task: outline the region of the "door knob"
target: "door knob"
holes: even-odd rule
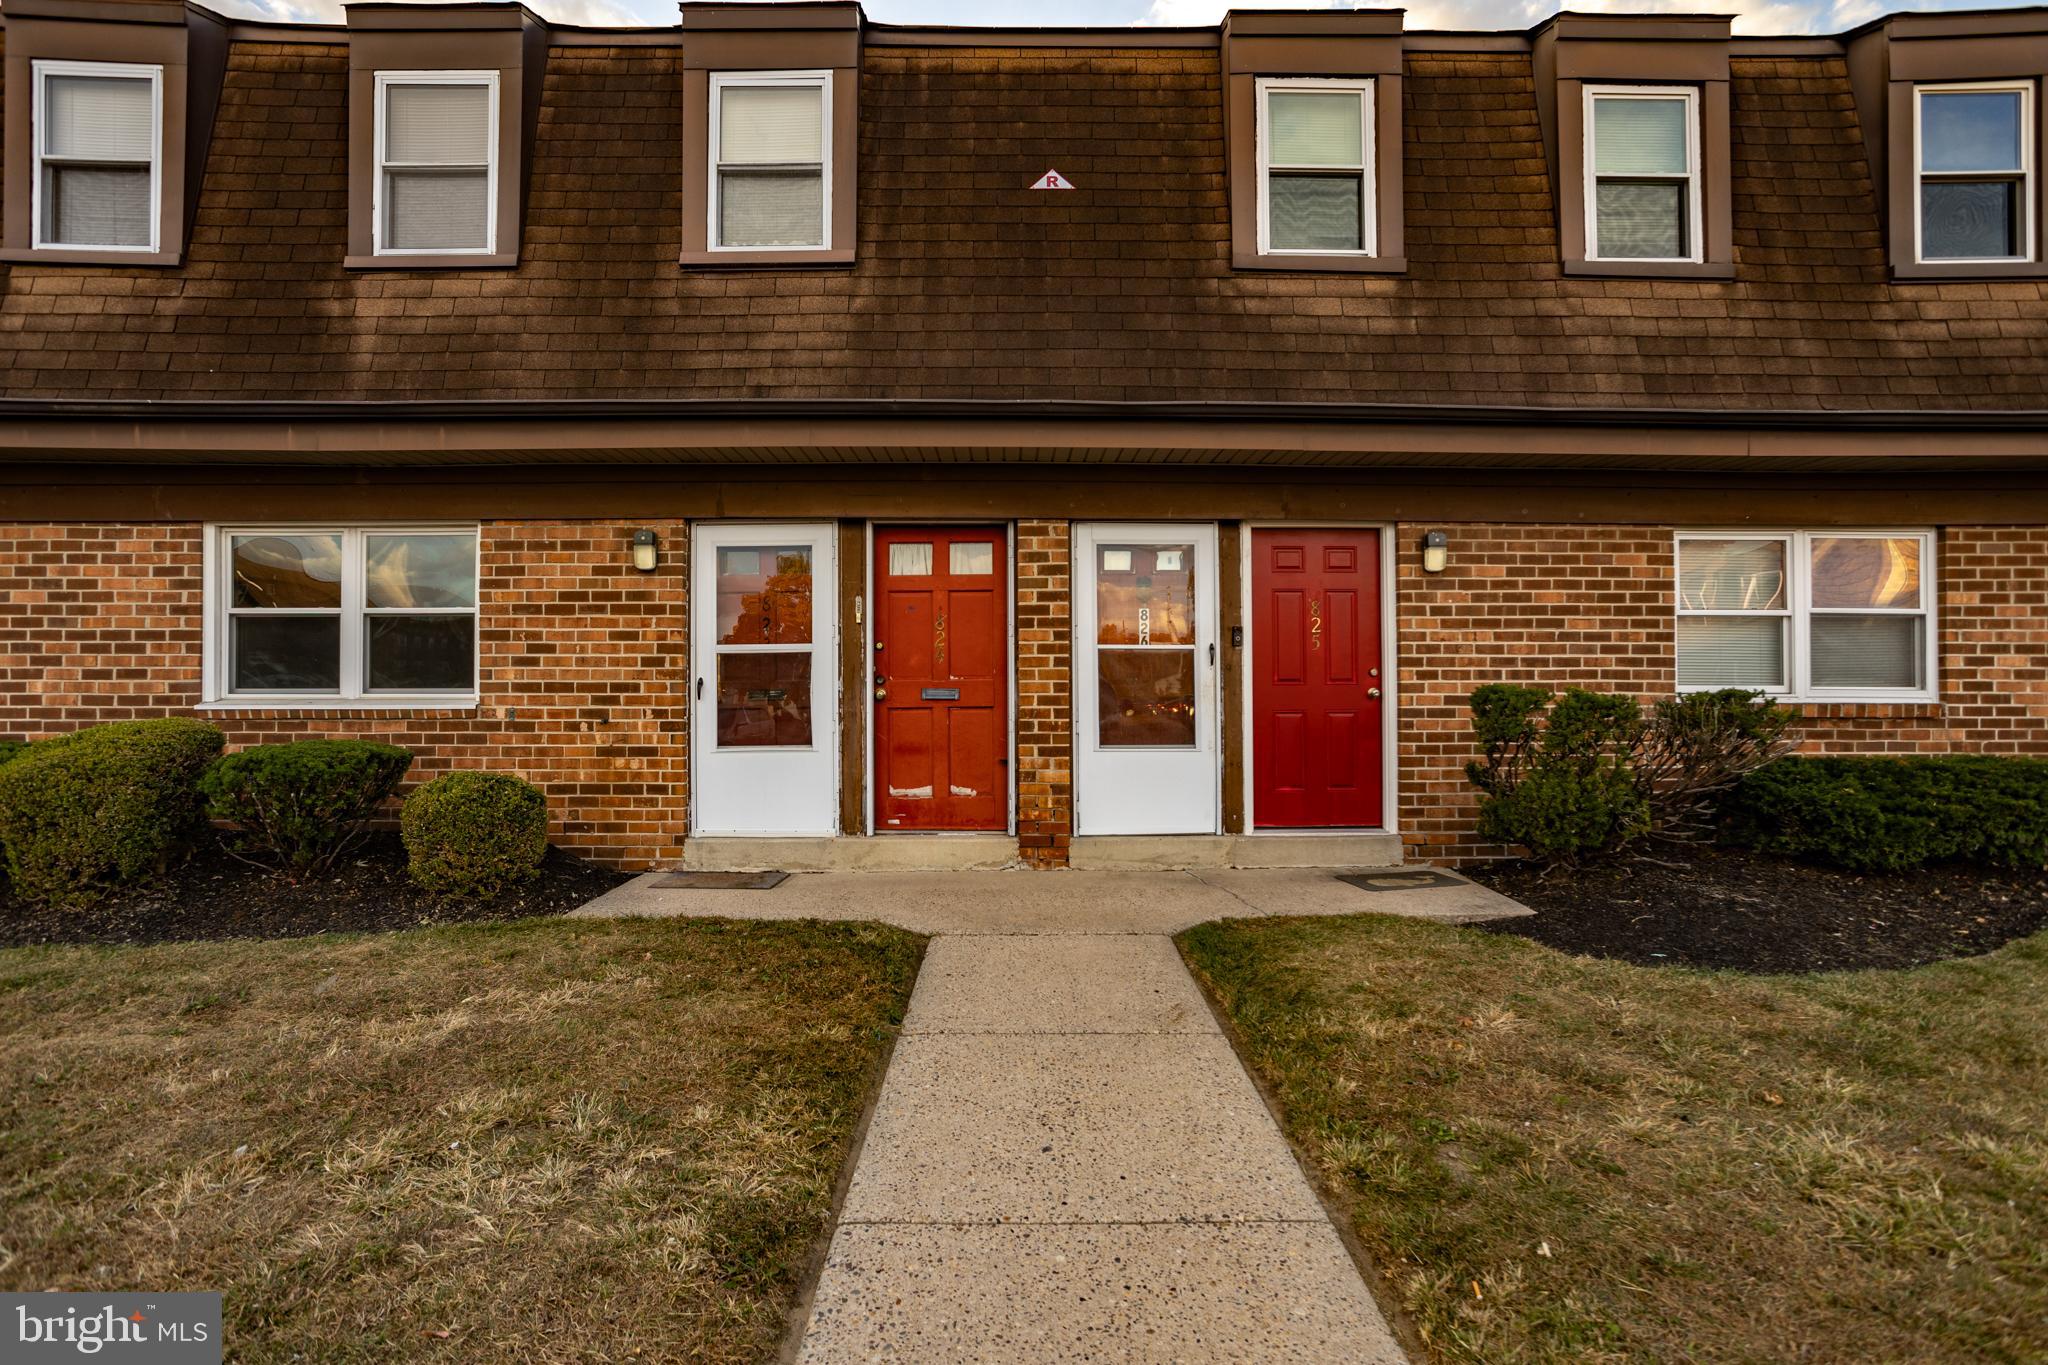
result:
[[[877,685],[874,690],[874,698],[877,700],[886,700],[887,696],[887,691],[886,687]]]
[[[1372,699],[1378,699],[1382,696],[1381,689],[1376,687],[1368,689],[1368,697]]]

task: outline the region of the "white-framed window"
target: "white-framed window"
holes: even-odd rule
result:
[[[1681,87],[1586,86],[1585,91],[1585,224],[1587,259],[1697,262],[1702,259],[1702,203],[1698,91]]]
[[[1677,535],[1677,683],[1680,691],[1746,687],[1800,701],[1929,701],[1938,697],[1935,540],[1930,530],[1818,530],[1814,531],[1684,531]]]
[[[1262,254],[1371,255],[1375,252],[1376,204],[1374,176],[1373,82],[1369,79],[1260,78],[1256,83],[1259,192],[1259,249]]]
[[[32,186],[35,247],[153,252],[158,249],[162,168],[162,66],[68,61],[32,62],[35,171]]]
[[[212,701],[276,705],[446,703],[473,699],[478,689],[478,529],[475,525],[210,526],[206,546],[207,698]]]
[[[1919,262],[1986,262],[2032,260],[2035,250],[2033,111],[2034,88],[2031,82],[1980,82],[1914,88],[1915,235]]]
[[[375,74],[375,142],[377,165],[373,192],[373,248],[376,254],[466,255],[491,254],[496,250],[499,129],[499,83],[496,71],[382,71]]]
[[[821,70],[714,74],[710,78],[710,167],[708,241],[712,250],[793,250],[830,248],[832,188],[832,72]]]

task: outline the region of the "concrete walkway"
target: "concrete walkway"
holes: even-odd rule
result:
[[[1387,879],[1387,890],[1361,891],[1319,871],[1174,873],[854,873],[796,877],[770,892],[662,891],[645,877],[576,912],[880,919],[934,935],[836,1226],[799,1350],[799,1361],[1335,1361],[1389,1365],[1406,1359],[1308,1181],[1167,935],[1219,916],[1377,911],[1470,920],[1526,911],[1459,878]]]

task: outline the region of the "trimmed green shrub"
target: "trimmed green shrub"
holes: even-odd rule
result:
[[[4,843],[11,886],[15,895],[38,903],[77,907],[91,904],[112,889],[160,872],[186,851],[205,824],[196,780],[223,748],[223,736],[217,728],[188,718],[112,723],[36,742],[0,769],[0,843]]]
[[[509,774],[458,770],[419,786],[403,803],[401,829],[414,881],[429,892],[450,898],[491,900],[535,877],[547,850],[547,809],[544,795],[537,787]]]
[[[1485,839],[1524,847],[1538,860],[1568,862],[1616,850],[1645,835],[1680,842],[1712,837],[1719,801],[1745,774],[1768,764],[1791,748],[1790,715],[1759,694],[1736,690],[1690,694],[1656,703],[1647,716],[1634,698],[1573,689],[1556,699],[1542,688],[1489,683],[1470,694],[1473,727],[1484,757],[1468,765],[1468,777],[1483,792],[1478,830]]]
[[[0,765],[3,765],[27,750],[30,742],[10,739],[0,739]]]
[[[1722,832],[1729,842],[1861,872],[1892,872],[1935,862],[1966,861],[2012,870],[2038,871],[2048,866],[2048,761],[1986,756],[1786,758],[1745,777],[1729,801]]]
[[[361,841],[379,804],[394,791],[413,761],[405,748],[370,741],[318,739],[252,747],[220,758],[202,775],[199,785],[211,818],[233,822],[239,829],[227,844],[239,856],[299,874],[327,871]]]

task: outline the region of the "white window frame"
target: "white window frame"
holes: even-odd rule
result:
[[[481,526],[475,523],[211,523],[206,526],[203,551],[204,599],[203,705],[220,709],[364,709],[475,706],[480,693],[483,606]],[[236,616],[266,614],[339,617],[339,688],[331,692],[305,690],[233,691],[231,620]],[[365,623],[374,615],[468,615],[477,621],[469,687],[401,692],[367,690]],[[367,536],[398,534],[471,535],[478,600],[471,607],[369,608],[364,604]],[[233,607],[233,537],[302,535],[340,535],[342,542],[341,604],[335,608],[273,609]]]
[[[1264,256],[1335,256],[1369,258],[1377,254],[1378,191],[1375,158],[1375,81],[1370,78],[1354,79],[1297,77],[1270,78],[1255,79],[1256,145],[1258,184],[1257,252]],[[1270,188],[1273,170],[1340,171],[1354,168],[1333,166],[1276,165],[1270,160],[1269,94],[1290,91],[1354,92],[1360,96],[1362,164],[1357,169],[1361,177],[1361,247],[1354,249],[1276,248],[1271,245]]]
[[[501,111],[499,73],[494,70],[446,71],[418,70],[388,70],[374,73],[372,221],[372,253],[379,256],[433,256],[466,257],[494,255],[497,251]],[[484,86],[487,90],[488,111],[486,181],[486,241],[482,247],[435,248],[409,248],[387,245],[388,169],[430,169],[454,163],[393,163],[387,159],[386,132],[389,88],[396,85],[445,85]]]
[[[2024,262],[2035,260],[2037,227],[2035,210],[2034,87],[2032,81],[1993,81],[1917,84],[1913,88],[1913,213],[1914,257],[1917,264],[1952,265]],[[1972,92],[2019,94],[2019,182],[2022,216],[2020,239],[2022,254],[2002,257],[1927,257],[1924,252],[1922,185],[1928,176],[1923,167],[1922,124],[1924,95]],[[1979,179],[1999,172],[1957,173],[1934,173],[1935,181]]]
[[[1583,93],[1583,185],[1586,259],[1627,263],[1701,263],[1704,258],[1703,188],[1699,91],[1690,87],[1586,84]],[[1609,98],[1682,101],[1686,111],[1687,186],[1686,227],[1688,254],[1669,257],[1608,257],[1601,254],[1598,241],[1598,186],[1595,100]],[[1675,181],[1677,176],[1655,177],[1617,177],[1629,179],[1648,178]]]
[[[32,63],[32,91],[33,155],[31,205],[34,249],[152,254],[160,251],[163,165],[163,69],[161,65],[49,60],[37,60]],[[46,105],[47,78],[66,75],[105,78],[148,79],[151,87],[152,126],[151,133],[149,240],[146,245],[115,245],[47,240],[44,207],[44,167],[47,160],[57,160],[65,164],[119,164],[50,157],[46,151],[49,129]]]
[[[1675,532],[1673,545],[1674,677],[1677,664],[1676,620],[1688,617],[1773,617],[1786,621],[1786,684],[1782,688],[1749,688],[1792,703],[1931,703],[1940,700],[1937,535],[1930,528],[1874,528],[1858,526],[1806,530],[1686,529]],[[1922,688],[1826,688],[1811,682],[1810,622],[1817,615],[1924,617]],[[1812,543],[1817,539],[1914,539],[1920,541],[1922,606],[1915,608],[1820,608],[1812,605]],[[1686,609],[1680,589],[1683,544],[1690,540],[1772,542],[1784,546],[1786,608],[1773,612]],[[1743,684],[1678,685],[1678,692],[1712,692]]]
[[[772,253],[831,250],[834,209],[833,72],[828,69],[712,73],[710,78],[707,161],[708,169],[706,244],[711,252]],[[726,245],[722,240],[721,120],[723,91],[730,87],[817,88],[821,109],[821,230],[818,244],[752,245]],[[755,166],[750,169],[773,169]]]

